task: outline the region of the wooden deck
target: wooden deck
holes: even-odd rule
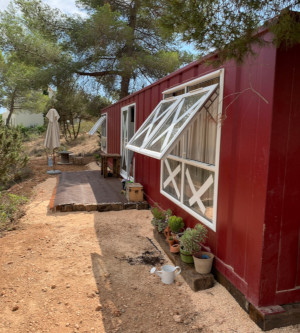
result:
[[[104,211],[130,209],[148,209],[148,204],[146,201],[138,202],[129,202],[126,198],[125,194],[121,193],[122,189],[121,179],[113,177],[104,178],[100,171],[96,171],[63,172],[59,177],[58,184],[55,191],[51,209],[55,211],[67,212],[72,211]]]

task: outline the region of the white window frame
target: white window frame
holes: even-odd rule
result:
[[[224,69],[222,69],[182,85],[173,88],[163,92],[164,95],[184,88],[187,90],[189,86],[206,81],[213,78],[219,77],[218,116],[218,122],[216,142],[215,165],[212,165],[205,163],[171,155],[165,156],[161,161],[160,188],[160,193],[193,216],[213,231],[216,231],[217,218],[218,196],[219,170],[220,153],[221,133],[221,124],[220,122],[222,113],[223,105],[224,74]],[[187,206],[183,204],[184,192],[183,194],[184,186],[186,165],[191,165],[214,172],[214,187],[213,210],[213,219],[210,221]],[[182,174],[181,179],[181,187],[180,200],[178,200],[163,190],[163,168],[166,159],[171,159],[180,162],[182,166],[181,169]],[[184,135],[185,132],[180,135]]]
[[[91,135],[95,134],[98,129],[102,124],[105,120],[106,118],[106,114],[105,114],[101,115],[101,116],[93,126],[89,132],[87,133],[90,135]]]
[[[215,84],[210,86],[200,89],[195,90],[191,92],[186,92],[183,94],[167,100],[176,100],[168,109],[169,110],[160,120],[159,124],[163,124],[172,114],[174,109],[176,109],[178,105],[182,105],[184,101],[184,97],[196,95],[200,92],[208,92],[208,96],[207,94],[203,96],[190,108],[187,110],[191,110],[188,117],[182,125],[174,137],[162,148],[161,152],[157,152],[150,150],[146,148],[147,145],[161,128],[158,124],[149,136],[143,143],[140,147],[134,146],[128,143],[127,148],[133,151],[144,154],[144,155],[158,159],[163,159],[172,149],[174,144],[184,131],[189,125],[193,120],[195,116],[199,109],[200,105],[204,104],[207,99],[214,91],[218,84]],[[170,130],[172,126],[175,126],[178,119],[173,120],[170,128],[165,130],[168,131],[169,129],[167,136],[171,134]],[[180,106],[175,112],[177,113],[180,112]],[[134,135],[132,141],[138,136]],[[159,103],[158,107],[162,103]],[[155,108],[154,112],[158,108]],[[151,118],[149,116],[147,119]],[[139,134],[138,131],[136,134]]]
[[[106,136],[103,136],[102,134],[102,130],[101,133],[101,150],[106,153],[107,153],[107,145],[108,131],[107,133],[108,129],[108,113],[103,113],[104,120],[103,121],[100,126],[100,130],[102,127],[104,122],[105,122],[106,134]],[[105,139],[105,143],[106,141],[105,149],[103,149],[103,143],[102,143]]]
[[[120,142],[120,153],[121,157],[120,170],[120,174],[124,179],[128,179],[128,175],[127,174],[123,172],[122,165],[122,159],[123,155],[122,146],[122,142],[123,124],[123,112],[126,111],[127,111],[127,118],[128,116],[128,110],[132,107],[134,107],[134,134],[136,131],[136,103],[132,103],[130,104],[125,106],[121,108],[120,121],[121,125]],[[134,181],[135,177],[135,162],[133,159],[133,176],[130,176],[129,179],[130,181]],[[127,146],[126,144],[126,149],[128,150]],[[128,162],[127,160],[126,164],[127,166],[127,162]],[[127,130],[128,132],[128,127]]]

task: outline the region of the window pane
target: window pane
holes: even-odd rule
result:
[[[151,133],[155,130],[157,126],[160,122],[164,115],[166,114],[167,110],[175,101],[173,100],[174,101],[161,102],[161,103],[154,112],[152,112],[148,119],[145,121],[138,131],[135,138],[131,143],[131,145],[139,147],[143,146],[143,145],[145,138],[149,137]]]
[[[107,146],[106,148],[106,146],[107,138],[105,137],[101,137],[101,146],[102,150],[106,151]]]
[[[176,161],[168,159],[166,159],[163,163],[163,179],[162,186],[163,190],[173,197],[178,200],[180,200],[181,186],[182,165],[181,162]]]
[[[194,106],[205,93],[203,92],[201,93],[185,97],[182,100],[170,115],[168,119],[164,123],[156,134],[154,138],[147,144],[145,148],[157,152],[161,152],[173,138],[177,133],[187,119],[194,110],[193,106]]]
[[[176,144],[174,148],[170,153],[170,155],[173,155],[179,157],[183,157],[184,151],[185,151],[184,146],[183,134],[180,139],[177,144]]]
[[[106,119],[105,119],[102,124],[101,127],[101,134],[102,136],[106,136]]]
[[[195,120],[189,129],[187,135],[187,158],[190,159],[206,163],[215,165],[216,141],[218,121],[218,94],[216,93],[212,95],[212,96],[203,107],[200,113]]]
[[[214,172],[209,171],[201,168],[189,165],[186,165],[184,173],[185,180],[184,181],[184,196],[183,201],[185,205],[197,213],[209,220],[209,221],[213,221],[213,209],[214,187]]]

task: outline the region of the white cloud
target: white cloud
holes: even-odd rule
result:
[[[44,0],[45,4],[46,3],[53,8],[57,8],[61,10],[63,12],[69,14],[78,14],[82,15],[82,11],[78,8],[77,8],[75,4],[75,0],[63,0],[65,1],[59,0]]]

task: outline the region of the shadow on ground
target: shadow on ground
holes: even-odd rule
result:
[[[99,309],[102,313],[106,332],[122,332],[127,333],[144,332],[187,332],[187,327],[195,321],[198,315],[191,306],[191,302],[187,302],[181,289],[182,282],[178,282],[171,285],[164,285],[158,277],[149,273],[152,266],[159,267],[167,259],[154,242],[150,222],[150,217],[145,221],[145,217],[150,215],[149,211],[135,211],[127,212],[122,212],[96,214],[94,225],[100,248],[98,253],[91,253],[92,267],[94,276],[97,286],[100,305]],[[189,328],[188,332],[199,332],[201,331]],[[114,217],[108,216],[112,213]]]

